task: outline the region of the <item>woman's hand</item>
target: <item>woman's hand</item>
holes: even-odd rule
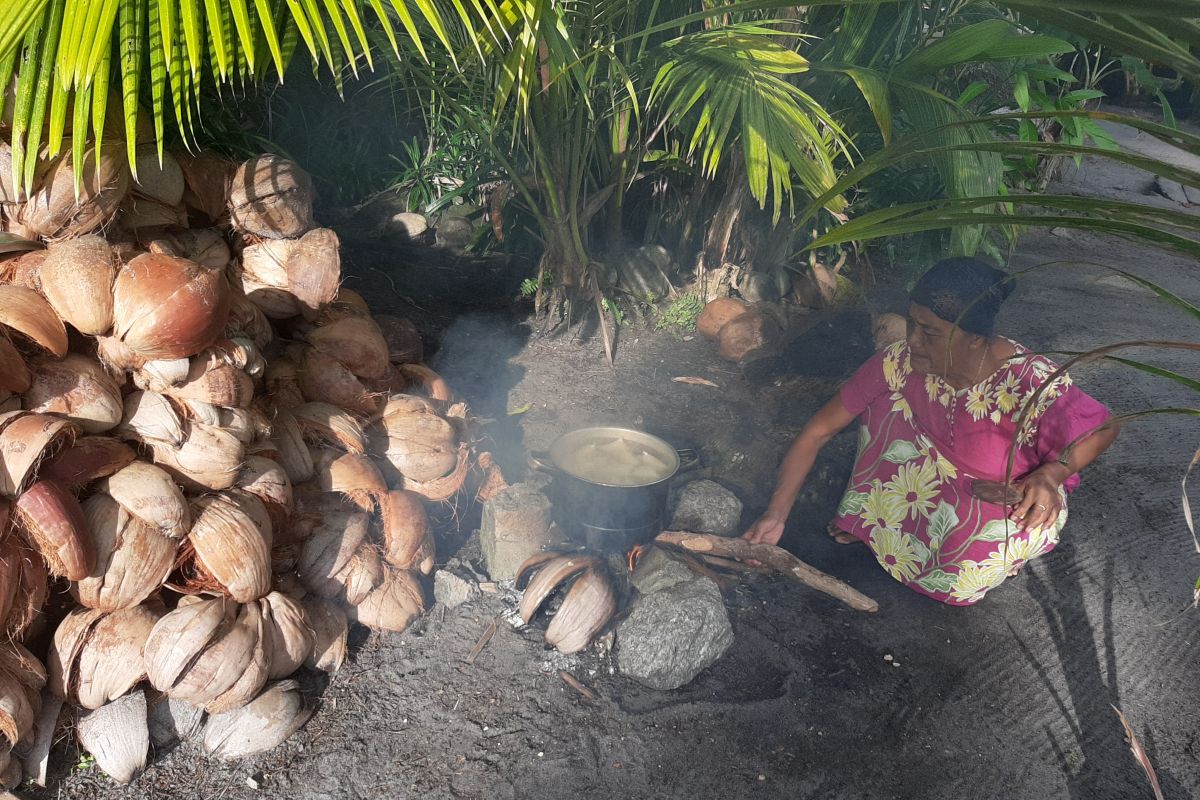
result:
[[[1049,527],[1057,520],[1063,505],[1059,490],[1063,480],[1056,473],[1062,471],[1058,464],[1037,469],[1018,483],[1023,492],[1023,498],[1014,508],[1009,518],[1025,530],[1036,532]]]
[[[783,534],[786,520],[780,515],[774,512],[768,511],[741,536],[750,542],[777,545]]]

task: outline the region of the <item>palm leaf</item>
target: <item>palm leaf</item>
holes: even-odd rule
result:
[[[122,93],[128,161],[134,179],[137,180],[136,157],[137,135],[136,131],[140,83],[143,66],[143,53],[145,45],[145,17],[148,5],[140,0],[122,0],[118,11],[120,67],[122,82]]]

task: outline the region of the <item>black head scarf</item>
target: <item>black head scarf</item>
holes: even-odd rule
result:
[[[1013,285],[1007,273],[992,267],[980,259],[968,257],[957,257],[940,260],[920,278],[910,294],[910,301],[927,307],[941,319],[956,324],[964,331],[981,336],[990,336],[993,332],[995,319],[1004,300],[1012,291]]]

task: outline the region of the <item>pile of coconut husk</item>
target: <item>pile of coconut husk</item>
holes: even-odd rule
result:
[[[372,315],[362,297],[340,286],[339,238],[313,221],[311,180],[296,164],[268,154],[237,165],[209,154],[178,156],[145,150],[133,179],[122,143],[112,142],[97,165],[91,149],[77,194],[69,154],[40,165],[34,191],[25,197],[10,183],[7,145],[0,143],[0,204],[6,233],[0,234],[0,619],[9,640],[0,645],[0,783],[12,788],[26,772],[44,782],[46,754],[58,728],[70,728],[109,776],[125,783],[145,766],[152,729],[198,736],[207,752],[233,758],[272,748],[297,730],[311,714],[288,677],[303,665],[335,671],[345,658],[348,623],[401,632],[426,608],[425,580],[436,558],[429,511],[462,495],[476,463],[469,445],[467,409],[436,374],[422,364],[421,338],[410,322]]]

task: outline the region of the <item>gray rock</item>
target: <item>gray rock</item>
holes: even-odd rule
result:
[[[779,283],[774,274],[763,272],[752,271],[744,273],[736,288],[743,298],[749,303],[769,303],[778,301],[781,297]]]
[[[668,295],[671,290],[671,282],[657,262],[654,255],[643,252],[639,248],[620,259],[617,264],[617,287],[641,300],[655,301]]]
[[[484,503],[480,527],[480,546],[488,574],[494,581],[514,579],[519,566],[532,555],[552,543],[554,535],[551,517],[551,503],[543,493],[530,484],[518,483],[509,487]]]
[[[451,609],[456,608],[472,600],[481,594],[479,587],[475,582],[448,570],[439,570],[434,573],[434,596],[436,601]]]
[[[671,690],[689,683],[702,671],[717,661],[733,643],[734,636],[719,589],[711,580],[697,575],[691,580],[639,597],[631,614],[617,627],[617,665],[620,672],[648,687],[663,690]]]
[[[465,249],[471,242],[474,235],[474,227],[469,220],[459,216],[441,218],[436,228],[436,239],[439,246],[458,251]]]
[[[686,484],[682,489],[669,527],[674,530],[729,536],[739,533],[740,522],[743,504],[733,492],[710,480],[697,480]]]
[[[1155,177],[1155,187],[1157,191],[1173,201],[1182,205],[1190,205],[1191,203],[1183,185],[1175,181],[1159,176]]]
[[[689,582],[695,578],[695,573],[683,564],[658,547],[652,547],[645,550],[630,578],[631,584],[643,595],[667,589],[678,584]]]
[[[428,222],[423,215],[412,212],[400,212],[391,216],[385,224],[385,232],[402,238],[408,241],[416,241],[429,230]]]

